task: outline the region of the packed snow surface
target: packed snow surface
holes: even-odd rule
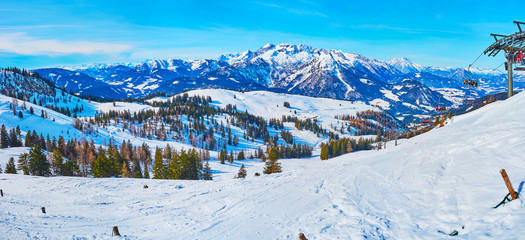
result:
[[[445,126],[407,140],[400,140],[397,147],[393,142],[387,143],[387,148],[379,151],[361,151],[325,161],[318,159],[282,159],[283,173],[256,177],[253,173],[262,171],[263,163],[249,162],[248,179],[221,179],[214,181],[191,181],[127,179],[100,179],[57,177],[47,178],[5,174],[0,175],[0,187],[4,192],[4,197],[0,199],[0,236],[15,239],[114,239],[111,235],[112,227],[117,225],[124,239],[297,239],[298,232],[303,232],[308,239],[522,239],[525,234],[525,206],[521,198],[496,209],[492,209],[508,192],[498,171],[504,167],[520,196],[525,179],[525,117],[525,94],[521,93],[508,100],[494,103],[468,114],[456,117]],[[213,164],[215,173],[231,169],[231,165]],[[46,207],[47,214],[41,214],[40,207]],[[459,231],[457,236],[448,236],[455,230]]]

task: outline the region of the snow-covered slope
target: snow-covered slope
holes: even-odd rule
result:
[[[284,173],[254,177],[253,173],[262,171],[262,164],[254,164],[248,171],[248,178],[243,180],[199,181],[142,180],[130,179],[93,179],[60,177],[46,178],[0,174],[0,184],[4,192],[0,214],[1,235],[14,239],[69,239],[73,238],[110,239],[112,226],[117,226],[126,239],[297,239],[297,232],[303,232],[310,239],[522,239],[525,233],[525,204],[519,199],[497,209],[492,208],[508,193],[499,173],[500,168],[505,168],[517,191],[521,193],[525,177],[525,149],[522,145],[525,140],[525,94],[521,93],[508,100],[494,103],[468,114],[456,117],[444,127],[407,140],[401,140],[396,147],[391,141],[384,150],[352,153],[322,162],[316,157],[310,159],[282,160]],[[42,206],[46,207],[47,215],[39,213]],[[456,229],[460,235],[449,236]],[[144,190],[144,183],[150,187]]]
[[[338,115],[347,115],[356,116],[356,112],[361,112],[369,110],[376,111],[381,111],[381,109],[366,104],[361,102],[355,102],[323,98],[316,98],[304,96],[264,91],[240,92],[230,90],[216,89],[205,89],[186,92],[191,96],[207,96],[211,97],[213,101],[211,105],[223,108],[230,104],[236,106],[238,111],[247,112],[256,116],[260,116],[268,120],[272,118],[280,120],[284,116],[289,116],[296,117],[301,120],[312,119],[316,119],[318,124],[324,129],[338,133],[342,137],[353,138],[357,139],[362,136],[355,136],[350,132],[341,133],[339,130],[345,123],[335,118]],[[291,131],[294,137],[296,143],[307,144],[313,146],[315,150],[318,150],[320,143],[328,141],[327,137],[320,137],[309,131],[299,131],[292,122],[284,123],[286,130]],[[148,101],[166,101],[167,98],[155,98]],[[290,104],[290,109],[284,106],[285,101]],[[365,137],[376,137],[374,136],[363,136]]]
[[[400,71],[405,74],[410,73],[415,73],[419,72],[424,68],[418,64],[415,63],[409,59],[405,57],[401,58],[395,58],[388,62],[389,64],[393,66]]]
[[[243,111],[247,111],[252,114],[266,118],[280,118],[283,116],[297,116],[300,118],[317,118],[321,124],[327,120],[326,128],[331,123],[335,123],[334,116],[344,114],[356,115],[354,113],[369,110],[380,111],[379,109],[363,103],[325,98],[314,98],[305,96],[271,92],[265,91],[239,92],[230,90],[214,89],[205,89],[203,90],[197,90],[186,92],[190,95],[209,96],[213,99],[213,105],[224,107],[228,104],[236,105],[238,110]],[[284,107],[284,102],[290,103],[290,108]]]

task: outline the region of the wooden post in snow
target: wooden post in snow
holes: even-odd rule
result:
[[[509,192],[511,195],[513,200],[517,199],[519,197],[516,194],[516,193],[513,188],[508,176],[505,170],[506,169],[501,169],[500,172],[504,180]]]
[[[300,240],[308,240],[303,233],[299,233],[298,236]]]
[[[4,190],[0,189],[0,196],[3,197],[3,191]]]
[[[395,146],[397,146],[398,134],[398,132],[396,132],[395,135]]]
[[[121,236],[118,229],[118,226],[113,226],[113,235],[116,236]]]

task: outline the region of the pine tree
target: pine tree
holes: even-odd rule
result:
[[[234,161],[233,152],[231,149],[230,154],[228,157],[228,161],[231,165]]]
[[[117,147],[110,142],[107,153],[107,157],[109,164],[109,176],[120,176],[121,165],[124,160],[119,153]]]
[[[51,160],[51,168],[54,175],[58,176],[63,174],[62,171],[64,167],[63,164],[63,157],[61,152],[56,149],[55,149],[50,156]]]
[[[113,165],[105,154],[105,152],[103,149],[99,148],[97,157],[96,157],[95,161],[92,162],[91,167],[91,174],[95,177],[97,178],[102,177],[109,177],[114,176],[113,174],[113,170],[114,166]]]
[[[164,166],[162,154],[160,149],[157,146],[155,153],[153,167],[154,174],[153,178],[156,179],[163,179],[167,178],[166,173],[166,167]]]
[[[200,158],[199,158],[197,153],[194,148],[193,150],[187,152],[187,162],[184,167],[187,173],[185,179],[192,180],[198,180],[199,178],[199,171],[202,167]]]
[[[29,155],[28,153],[24,153],[19,156],[18,165],[18,170],[22,170],[24,175],[29,175]]]
[[[12,147],[18,147],[22,146],[21,140],[18,137],[17,131],[15,129],[11,129],[9,135],[10,138],[9,143],[10,141],[9,146]]]
[[[241,150],[238,155],[237,158],[239,160],[245,160],[245,155],[243,150]]]
[[[45,155],[39,145],[35,147],[31,148],[29,152],[28,161],[29,172],[33,175],[42,176],[51,176],[50,165]]]
[[[143,178],[143,175],[141,171],[140,164],[137,164],[135,167],[135,171],[133,175],[134,178]]]
[[[237,178],[245,178],[247,176],[247,172],[245,168],[244,164],[242,164],[240,169],[236,177]]]
[[[209,166],[209,164],[207,160],[206,162],[203,169],[203,180],[213,180],[211,169]]]
[[[180,157],[178,153],[172,155],[172,158],[167,167],[166,174],[165,178],[172,179],[180,179],[181,175],[181,168],[179,163],[180,161]]]
[[[9,146],[9,138],[5,125],[2,124],[0,132],[0,148],[8,148]]]
[[[322,144],[321,147],[320,159],[323,160],[325,160],[329,158],[328,144]]]
[[[73,160],[69,159],[68,159],[63,163],[62,174],[64,176],[78,176],[80,173],[80,168],[77,162]]]
[[[272,147],[269,151],[268,161],[266,161],[265,167],[263,173],[268,174],[277,173],[281,172],[281,167],[279,162],[278,161],[278,154],[276,149]]]
[[[121,177],[125,178],[129,178],[131,174],[130,173],[126,164],[126,161],[124,161],[122,165],[121,172]]]
[[[144,177],[145,179],[149,179],[150,177],[148,168],[148,164],[145,164],[144,167]]]
[[[268,159],[271,161],[276,161],[278,158],[278,154],[277,149],[272,147],[273,148],[270,148],[268,155]]]
[[[180,154],[179,161],[180,166],[181,174],[179,177],[179,179],[192,179],[190,178],[191,172],[191,167],[190,160],[188,154],[186,154],[186,151],[182,150]]]
[[[232,145],[232,137],[231,128],[228,128],[228,145]]]
[[[171,159],[172,155],[172,150],[169,144],[168,143],[164,149],[164,152],[163,157],[166,159]]]
[[[233,145],[236,146],[239,144],[239,140],[236,134],[233,139]]]
[[[227,151],[223,148],[223,150],[222,148],[219,155],[219,159],[221,164],[225,164],[226,154],[225,152]]]
[[[10,174],[17,174],[17,171],[15,166],[14,159],[15,158],[11,157],[6,165],[5,173]]]

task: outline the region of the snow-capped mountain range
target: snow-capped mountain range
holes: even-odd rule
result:
[[[417,64],[406,58],[397,58],[387,62],[369,58],[356,53],[316,48],[305,45],[278,44],[268,44],[255,51],[223,55],[214,60],[182,60],[178,59],[162,60],[154,60],[134,65],[95,65],[88,67],[71,68],[67,69],[58,68],[36,69],[35,72],[54,81],[57,85],[81,94],[110,98],[140,97],[159,92],[174,94],[187,90],[213,88],[222,88],[238,90],[267,90],[312,96],[362,101],[378,105],[396,114],[409,113],[429,113],[438,104],[451,105],[462,101],[457,97],[464,97],[474,91],[463,89],[462,79],[469,74],[463,68],[449,68],[425,67]],[[505,74],[497,71],[473,69],[474,73],[481,76],[481,87],[472,94],[479,96],[503,90],[506,84]],[[454,96],[438,89],[460,89],[464,93]]]

